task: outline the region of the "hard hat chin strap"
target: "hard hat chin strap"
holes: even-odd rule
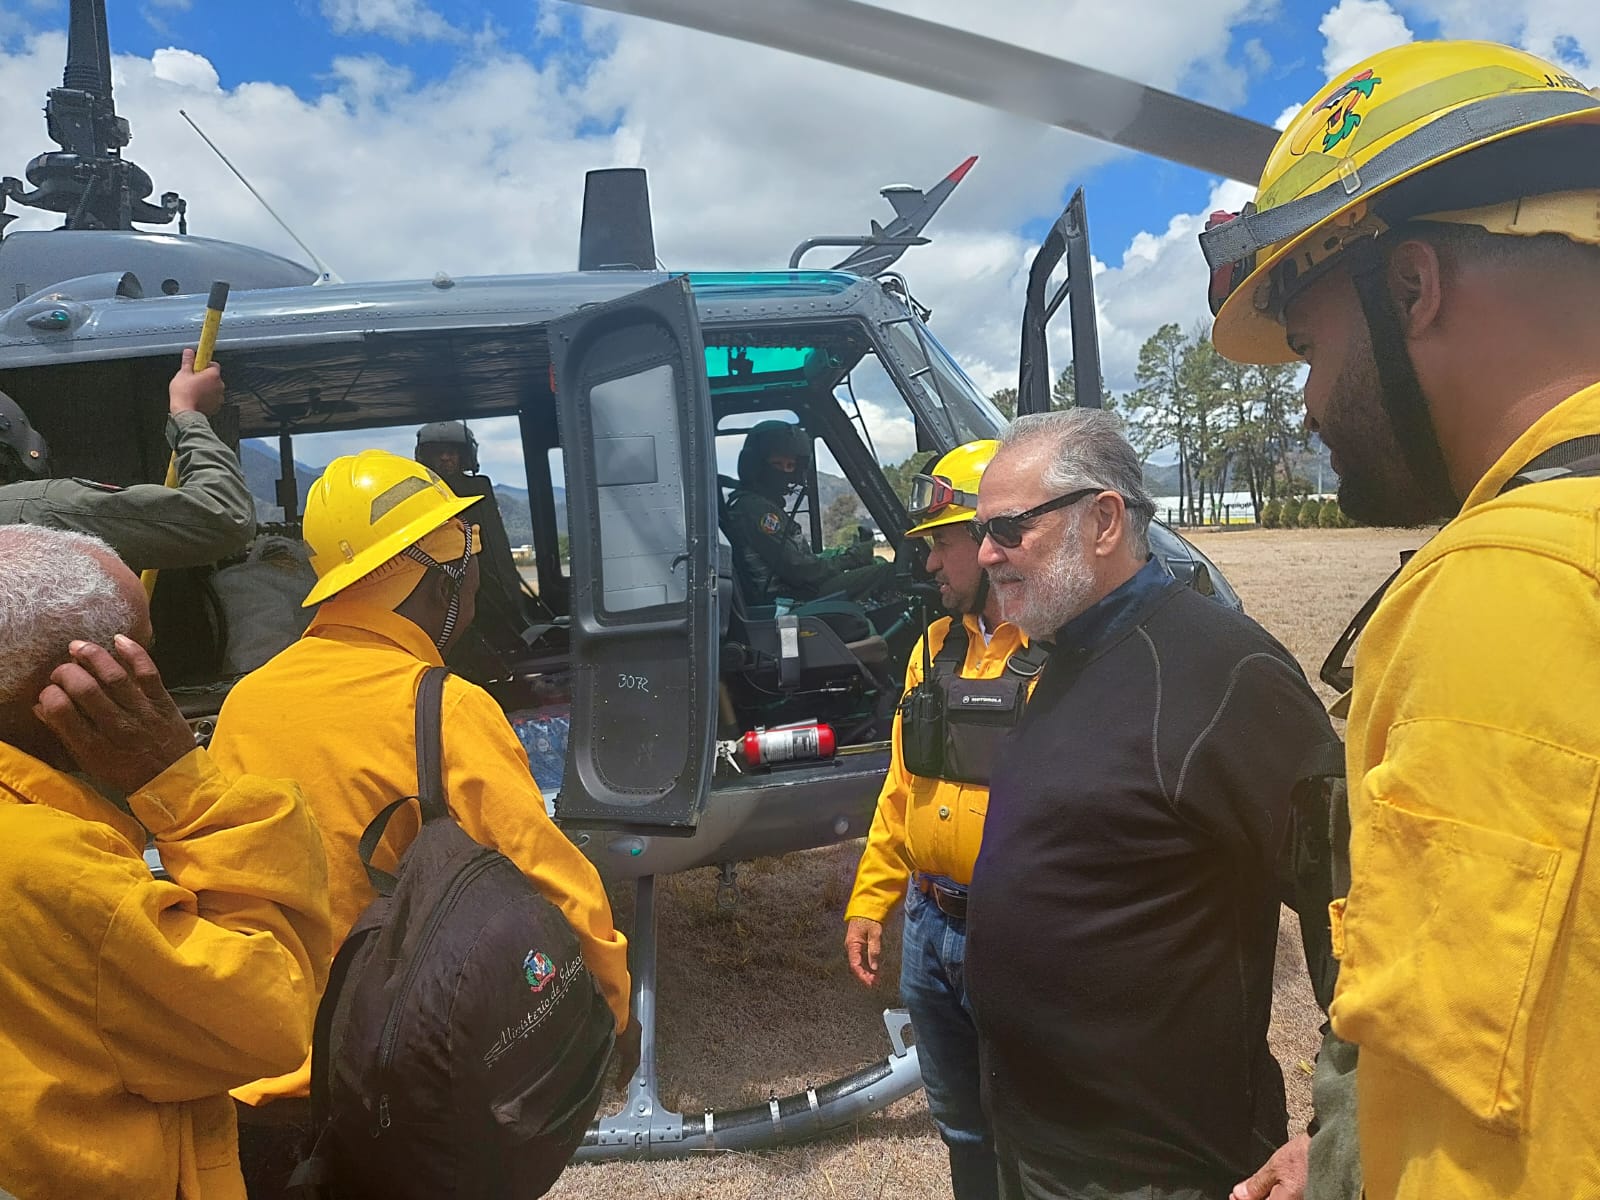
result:
[[[449,580],[449,595],[444,619],[439,633],[433,642],[442,655],[453,635],[459,617],[460,591],[465,581],[472,558],[472,530],[469,526],[464,529],[464,549],[462,557],[456,562],[448,565],[440,563],[415,544],[407,547],[402,551],[402,555],[420,563],[426,568],[440,572]]]
[[[990,581],[986,570],[981,570],[980,579],[975,594],[975,598],[968,610],[969,615],[976,615],[981,617],[985,609],[990,593]]]
[[[1376,238],[1362,241],[1346,250],[1349,269],[1367,324],[1383,402],[1400,448],[1423,496],[1437,516],[1447,518],[1459,511],[1460,501],[1451,484],[1437,434],[1405,341],[1404,332],[1386,283],[1386,261]]]

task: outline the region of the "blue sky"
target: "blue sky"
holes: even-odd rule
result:
[[[178,117],[191,114],[316,252],[347,280],[561,270],[574,266],[584,170],[640,164],[649,170],[658,255],[672,269],[773,267],[810,234],[859,232],[891,212],[876,190],[889,182],[928,186],[973,152],[980,161],[929,228],[933,244],[908,251],[899,266],[934,313],[934,331],[984,391],[1014,382],[1023,284],[1031,251],[1076,185],[1087,188],[1106,379],[1116,392],[1131,387],[1140,344],[1165,321],[1191,328],[1205,318],[1205,268],[1194,239],[1211,207],[1240,205],[1251,188],[919,89],[682,29],[551,0],[113,0],[109,7],[119,109],[134,125],[129,157],[189,200],[191,233],[245,242],[305,258]],[[1600,3],[1586,0],[1011,0],[873,0],[881,4],[1137,79],[1272,124],[1358,58],[1414,36],[1491,36],[1556,58],[1582,79],[1600,50]],[[47,146],[38,104],[60,79],[67,0],[0,0],[0,141],[9,175]],[[885,414],[884,453],[909,452],[910,424]],[[1064,329],[1053,334],[1053,362],[1070,356]]]
[[[200,4],[145,0],[109,5],[110,33],[117,52],[148,57],[164,47],[180,46],[208,59],[225,88],[270,79],[309,101],[327,93],[332,81],[330,66],[337,58],[371,56],[408,71],[419,86],[445,79],[486,52],[486,43],[544,65],[555,55],[580,64],[595,57],[578,30],[582,14],[567,4],[539,5],[511,0],[455,0],[433,7],[405,2],[362,5],[359,0]],[[1206,77],[1219,73],[1247,83],[1242,100],[1227,107],[1267,124],[1322,85],[1324,39],[1316,27],[1332,5],[1321,0],[1284,0],[1236,23],[1223,66],[1211,62],[1179,81],[1176,90],[1206,100]],[[1123,246],[1139,231],[1160,228],[1171,214],[1201,206],[1215,180],[1193,169],[1140,156],[1130,156],[1083,175],[1092,197],[1092,225],[1098,245]],[[1439,37],[1441,21],[1415,5],[1406,11],[1407,24],[1418,37]],[[36,26],[64,28],[66,4],[38,4]],[[1048,227],[1054,213],[1042,212],[1017,226],[1017,233],[1036,240]],[[429,12],[452,31],[442,37],[427,34]],[[951,164],[982,146],[950,144]],[[408,31],[402,22],[408,13],[423,24],[423,32]],[[913,182],[930,183],[944,167],[930,163],[933,175]]]
[[[420,0],[274,0],[270,3],[195,3],[191,0],[117,0],[108,6],[112,43],[118,53],[148,58],[163,48],[180,47],[208,59],[224,89],[266,80],[288,87],[308,103],[328,94],[337,82],[332,67],[337,59],[371,58],[406,71],[418,88],[442,81],[489,55],[515,54],[538,66],[559,58],[578,71],[597,56],[580,31],[585,14],[573,5],[512,0],[446,0],[431,7]],[[1206,100],[1237,87],[1227,107],[1268,124],[1322,84],[1326,39],[1318,26],[1334,6],[1325,0],[1271,0],[1244,6],[1231,26],[1226,51],[1180,74],[1174,90]],[[1191,168],[1130,155],[1075,178],[1091,190],[1093,230],[1100,248],[1123,246],[1140,230],[1159,230],[1174,212],[1197,210],[1216,181]],[[1403,19],[1417,37],[1435,37],[1471,23],[1471,0],[1402,6]],[[11,0],[12,20],[32,30],[65,28],[67,0]],[[1552,39],[1575,66],[1587,66],[1585,38],[1577,28]],[[1046,207],[1015,226],[1029,240],[1042,235],[1054,214]],[[952,141],[945,156],[952,163],[984,146]],[[944,167],[942,158],[914,182],[931,182]],[[1033,7],[1045,22],[1054,5],[1040,0]],[[1512,0],[1495,8],[1514,13],[1520,6]],[[983,31],[982,24],[970,19],[952,21]],[[1358,0],[1357,6],[1390,8],[1384,4]],[[1173,0],[1171,8],[1193,7]]]
[[[329,13],[335,9],[306,0],[276,0],[272,3],[175,4],[146,1],[109,5],[110,38],[118,52],[148,57],[164,47],[181,46],[210,60],[224,88],[266,79],[289,87],[308,102],[328,92],[332,78],[329,65],[338,57],[374,56],[409,72],[419,86],[445,79],[483,53],[482,39],[541,65],[557,54],[582,61],[593,57],[578,31],[580,13],[558,4],[560,32],[541,31],[538,6],[510,0],[453,0],[434,9],[461,36],[433,37],[402,33],[398,27],[380,22],[370,29]],[[1289,105],[1321,85],[1321,41],[1315,25],[1328,6],[1311,0],[1290,0],[1260,19],[1240,22],[1228,60],[1234,72],[1250,81],[1247,98],[1233,110],[1269,124]],[[1107,165],[1078,179],[1092,191],[1094,235],[1109,245],[1123,245],[1141,229],[1159,228],[1173,212],[1203,204],[1214,179],[1190,168],[1139,156]],[[1043,212],[1017,226],[1017,232],[1031,239],[1041,237],[1055,214]],[[36,25],[65,27],[65,2],[43,8]],[[983,147],[951,142],[948,155],[951,167],[968,152],[982,153]],[[1251,65],[1246,43],[1261,47],[1271,59],[1266,69]],[[946,168],[941,159],[913,183],[930,184]]]

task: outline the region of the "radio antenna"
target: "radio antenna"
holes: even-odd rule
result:
[[[315,264],[321,275],[319,282],[338,283],[344,282],[288,225],[189,115],[180,108],[179,113],[207,145],[239,180],[251,194]]]

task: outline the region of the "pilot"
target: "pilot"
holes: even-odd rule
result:
[[[521,649],[507,639],[522,633],[539,614],[530,612],[530,601],[512,555],[509,541],[490,477],[479,473],[478,441],[464,421],[440,421],[418,429],[414,459],[442,477],[453,492],[462,498],[481,497],[489,502],[475,509],[483,546],[478,629],[490,642],[491,649]]]
[[[184,349],[180,368],[169,384],[169,413],[165,434],[178,459],[178,487],[144,484],[122,487],[85,480],[51,478],[49,448],[18,405],[0,392],[0,525],[31,524],[84,533],[104,540],[133,570],[179,568],[213,563],[243,551],[255,532],[255,505],[236,454],[223,443],[206,419],[220,411],[224,393],[220,367],[214,362],[198,373],[193,370],[194,350]]]
[[[748,599],[752,605],[773,604],[781,597],[801,602],[841,593],[851,600],[859,600],[886,586],[894,569],[891,563],[875,559],[869,534],[848,548],[814,553],[800,526],[784,508],[789,495],[802,489],[811,454],[810,442],[801,426],[788,422],[767,419],[754,426],[747,435],[738,460],[739,487],[730,496],[727,534],[739,558],[742,578],[753,593]]]
[[[990,723],[967,730],[960,754],[946,756],[940,743],[930,759],[914,750],[908,723],[919,721],[920,706],[907,702],[895,719],[893,756],[846,911],[845,951],[850,970],[868,987],[878,980],[883,924],[902,899],[907,901],[899,987],[916,1033],[929,1109],[947,1146],[955,1200],[996,1197],[998,1177],[992,1135],[981,1104],[977,1033],[966,998],[963,970],[967,892],[983,831],[989,793],[971,736],[999,739],[1009,727]],[[1038,664],[1019,629],[1002,621],[970,531],[981,477],[999,443],[982,439],[945,453],[929,474],[915,476],[909,511],[917,523],[906,535],[928,539],[927,569],[939,585],[941,603],[951,614],[932,623],[924,637],[934,680],[1003,680],[1008,683],[1019,714]],[[924,678],[922,645],[913,650],[906,678],[906,695],[913,696]]]

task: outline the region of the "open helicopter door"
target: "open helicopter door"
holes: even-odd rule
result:
[[[688,279],[680,277],[550,323],[549,336],[566,482],[571,553],[572,720],[565,777],[556,805],[562,824],[688,835],[696,826],[712,775],[718,679],[715,442],[702,338]]]
[[[1079,187],[1050,230],[1030,266],[1021,336],[1017,411],[1019,416],[1050,411],[1052,387],[1046,332],[1048,322],[1065,299],[1068,303],[1074,367],[1074,406],[1102,408],[1101,368],[1084,195]],[[1067,259],[1068,277],[1047,303],[1045,296],[1050,277],[1064,255]]]

